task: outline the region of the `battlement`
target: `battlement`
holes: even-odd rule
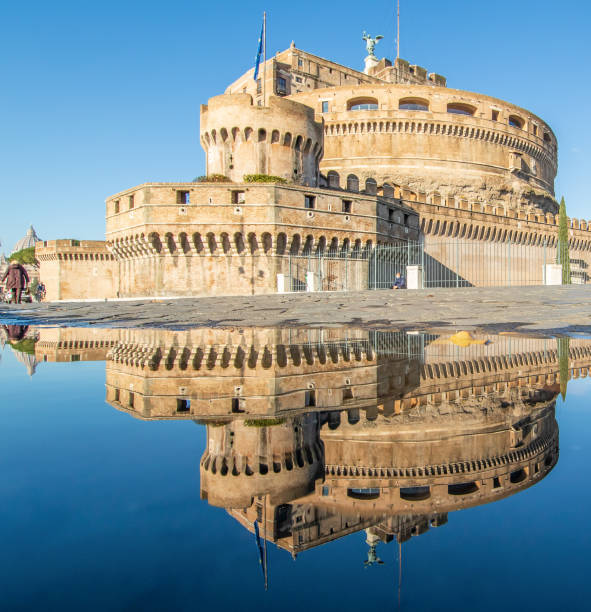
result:
[[[40,242],[36,243],[35,250],[36,258],[40,261],[62,260],[81,261],[112,261],[115,259],[108,249],[105,241],[82,240],[68,239],[59,239]]]
[[[394,63],[384,57],[377,64],[370,68],[369,74],[381,80],[389,83],[398,84],[426,85],[440,87],[446,87],[446,78],[436,73],[430,73],[424,68],[420,66],[411,64],[406,60],[399,58],[395,59]]]

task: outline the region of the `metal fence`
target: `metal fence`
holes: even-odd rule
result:
[[[556,249],[541,245],[528,245],[505,242],[488,242],[449,240],[424,243],[407,243],[395,246],[383,245],[357,251],[312,253],[301,255],[290,255],[285,269],[286,291],[345,291],[369,289],[390,289],[398,272],[406,278],[408,266],[420,266],[423,288],[479,286],[483,287],[541,285],[545,283],[545,265],[556,262]],[[571,268],[574,272],[572,282],[585,283],[589,280],[589,254],[571,252]]]

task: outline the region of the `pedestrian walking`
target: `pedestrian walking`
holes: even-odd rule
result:
[[[12,294],[9,303],[13,301],[16,303],[20,304],[22,293],[29,281],[29,277],[25,268],[19,262],[13,261],[8,267],[3,277],[1,282],[6,281],[6,289]]]

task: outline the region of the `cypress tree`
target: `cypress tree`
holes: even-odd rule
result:
[[[566,399],[567,387],[570,375],[569,363],[570,345],[570,339],[567,337],[557,338],[557,348],[559,365],[560,379],[560,391],[563,401]]]
[[[559,211],[559,227],[557,249],[557,263],[562,264],[562,284],[571,284],[570,263],[570,258],[568,240],[568,230],[566,208],[564,197],[562,196]]]

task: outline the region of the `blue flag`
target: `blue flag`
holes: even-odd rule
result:
[[[258,49],[255,61],[254,80],[256,81],[258,77],[259,72],[259,68],[263,51],[263,47],[264,25],[264,20],[261,30],[261,34],[258,41]]]

